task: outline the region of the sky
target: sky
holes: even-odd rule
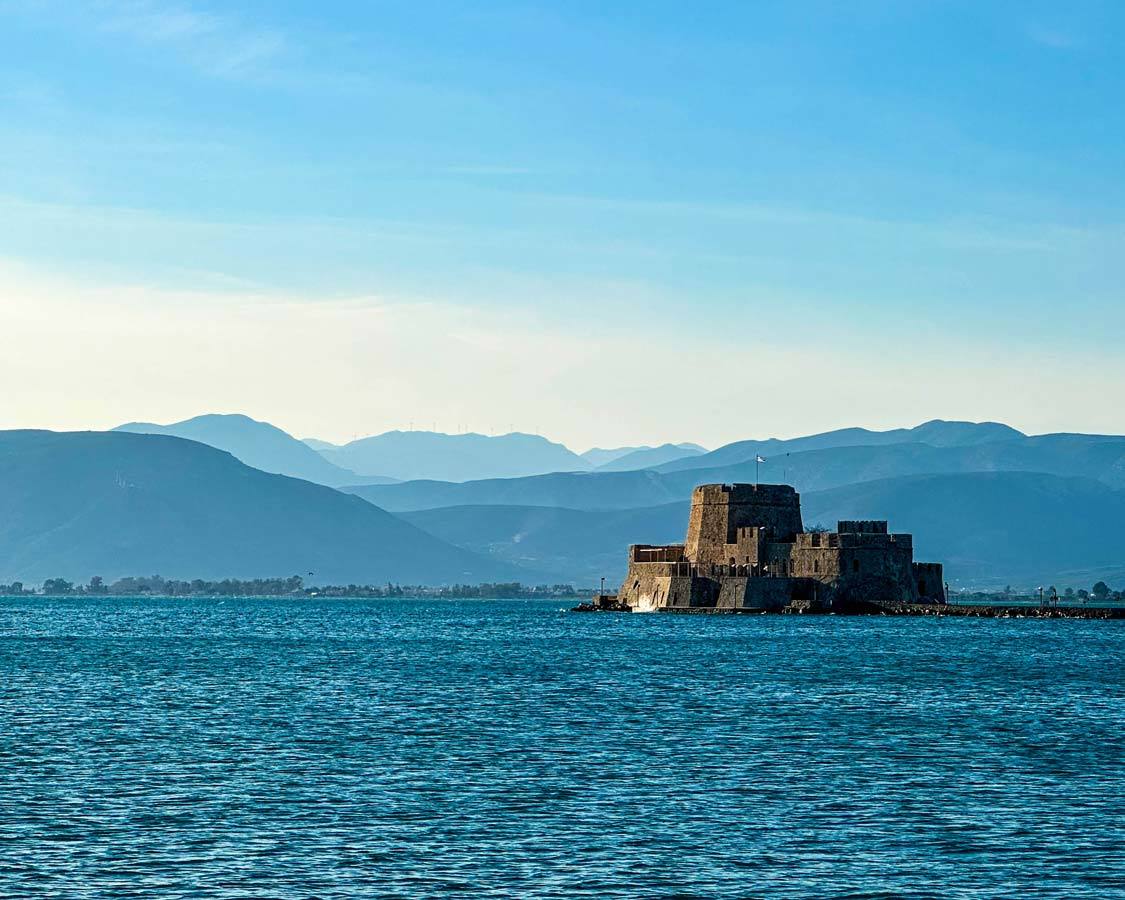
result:
[[[299,435],[337,441],[397,428],[539,432],[573,447],[783,437],[854,425],[886,429],[938,418],[1006,421],[1027,431],[1125,431],[1125,224],[1125,5],[1114,2],[801,2],[494,3],[244,0],[0,0],[0,428],[102,429],[130,420],[169,422],[206,412],[243,412]]]

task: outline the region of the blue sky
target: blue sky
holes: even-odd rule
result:
[[[0,289],[16,351],[0,364],[0,377],[24,388],[0,409],[0,426],[103,427],[131,418],[167,420],[205,411],[246,411],[299,433],[341,438],[427,420],[445,430],[538,430],[576,445],[789,435],[849,424],[896,426],[936,416],[1003,419],[1030,430],[1125,431],[1125,420],[1105,399],[1125,386],[1125,254],[1124,7],[1114,3],[800,2],[457,4],[0,0]]]

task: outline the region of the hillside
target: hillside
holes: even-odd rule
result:
[[[519,477],[559,471],[579,471],[591,468],[589,463],[563,446],[536,435],[513,433],[494,437],[478,434],[445,434],[421,431],[394,431],[351,442],[338,448],[323,447],[321,441],[314,444],[327,461],[364,475],[380,475],[402,480],[431,479],[455,482],[497,477]]]
[[[167,436],[120,433],[63,433],[19,431],[0,433],[0,581],[36,582],[57,575],[71,580],[153,573],[179,578],[207,578],[305,575],[310,582],[394,582],[438,583],[518,578],[512,568],[451,546],[364,501],[306,481],[264,473],[204,444]]]
[[[653,508],[603,512],[581,511],[554,507],[470,506],[402,513],[401,517],[442,539],[483,555],[556,574],[560,579],[582,585],[596,585],[602,576],[619,581],[623,573],[624,549],[631,543],[664,543],[682,540],[687,519],[688,503],[678,503]]]
[[[244,415],[228,415],[208,414],[169,425],[137,422],[124,424],[112,430],[119,432],[169,435],[196,441],[230,453],[242,462],[266,472],[287,475],[330,486],[360,482],[354,473],[331,463],[308,445],[269,423],[257,421]]]
[[[914,476],[870,482],[801,496],[806,525],[821,524],[834,529],[838,520],[849,518],[889,519],[893,531],[914,533],[917,559],[943,561],[951,585],[1034,588],[1039,582],[1082,587],[1104,578],[1116,587],[1125,587],[1125,532],[1118,527],[1125,518],[1125,494],[1094,480],[1029,473],[972,473],[964,474]],[[401,516],[443,539],[501,560],[546,569],[564,579],[594,585],[603,574],[615,585],[624,576],[628,544],[683,541],[690,504],[682,502],[640,509],[595,511],[534,507],[469,506],[405,513]]]

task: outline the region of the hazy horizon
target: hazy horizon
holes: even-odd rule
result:
[[[968,422],[975,424],[995,423],[1010,426],[1030,437],[1043,436],[1051,434],[1116,435],[1112,432],[1083,431],[1071,428],[1040,432],[1030,431],[1012,422],[997,420],[973,420],[932,417],[880,427],[855,422],[823,429],[799,431],[787,434],[747,432],[717,444],[707,445],[694,440],[691,436],[611,445],[605,443],[589,445],[573,444],[546,431],[534,432],[502,428],[491,432],[468,428],[456,431],[446,431],[420,421],[397,427],[366,431],[352,431],[337,439],[293,431],[277,421],[272,421],[243,410],[215,411],[211,410],[190,415],[182,419],[159,421],[136,419],[115,422],[104,427],[52,428],[42,425],[17,425],[3,430],[108,431],[127,425],[155,425],[164,427],[210,416],[243,417],[278,428],[299,441],[323,442],[338,447],[366,439],[396,432],[403,433],[413,432],[451,437],[472,435],[481,437],[534,436],[561,445],[578,454],[598,449],[615,449],[621,447],[656,447],[666,445],[696,445],[706,451],[715,450],[732,443],[747,441],[789,440],[853,428],[859,428],[874,432],[909,430],[933,421]]]

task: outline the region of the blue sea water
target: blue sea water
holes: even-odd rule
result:
[[[451,896],[520,897],[709,897],[1102,898],[1125,895],[1125,622],[1031,620],[568,614],[554,601],[41,599],[0,599],[0,896],[319,898]]]

